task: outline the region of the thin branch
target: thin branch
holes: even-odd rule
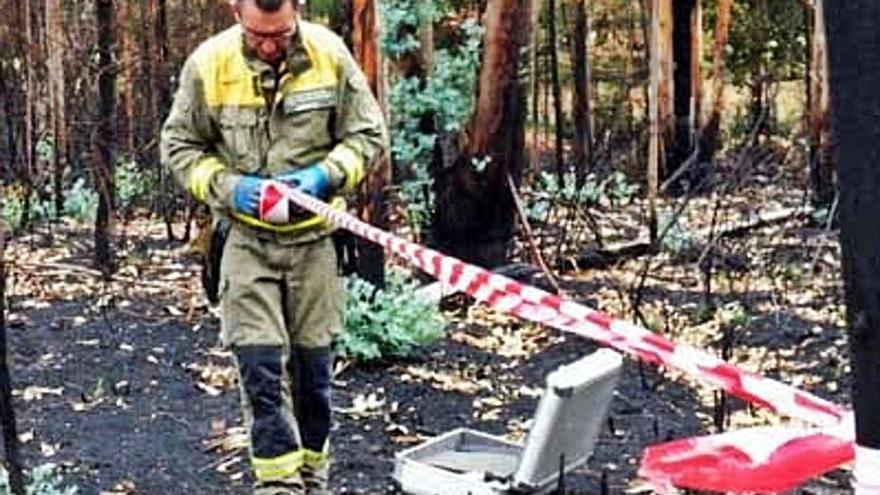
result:
[[[541,253],[534,239],[533,232],[527,218],[522,201],[513,179],[509,173],[506,174],[507,183],[515,205],[518,216],[525,232],[526,238],[529,244],[533,259],[540,267],[557,293],[561,294],[561,290],[556,277],[548,267],[545,262]]]

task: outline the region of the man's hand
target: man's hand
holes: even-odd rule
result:
[[[327,199],[330,187],[330,178],[325,168],[319,162],[310,166],[301,168],[291,172],[277,176],[276,179],[288,187],[320,199]]]
[[[235,184],[232,195],[232,207],[238,213],[252,217],[261,221],[277,225],[291,223],[291,203],[288,197],[289,189],[285,184],[279,181],[251,176],[242,176]]]

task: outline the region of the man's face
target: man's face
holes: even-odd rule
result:
[[[277,11],[273,12],[261,11],[254,0],[242,0],[237,2],[236,17],[242,29],[246,45],[261,59],[270,63],[277,63],[285,57],[290,46],[296,29],[296,11],[293,1],[285,1]]]

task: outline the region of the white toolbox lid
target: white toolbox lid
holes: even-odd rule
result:
[[[602,349],[571,364],[562,366],[547,376],[547,386],[536,411],[533,426],[528,435],[517,471],[514,475],[513,488],[539,490],[556,481],[560,472],[560,462],[564,459],[564,472],[571,470],[588,460],[605,419],[613,396],[613,392],[622,367],[622,355],[609,349]]]

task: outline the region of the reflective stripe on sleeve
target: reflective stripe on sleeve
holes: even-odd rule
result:
[[[345,176],[345,181],[343,185],[343,190],[348,191],[354,190],[362,180],[365,174],[365,161],[362,153],[350,145],[343,143],[339,143],[327,156],[326,161],[329,165],[334,166],[341,170]]]
[[[189,191],[196,200],[203,203],[207,201],[208,194],[210,189],[211,181],[214,175],[225,168],[224,164],[216,157],[210,156],[202,159],[192,167],[189,176]]]

